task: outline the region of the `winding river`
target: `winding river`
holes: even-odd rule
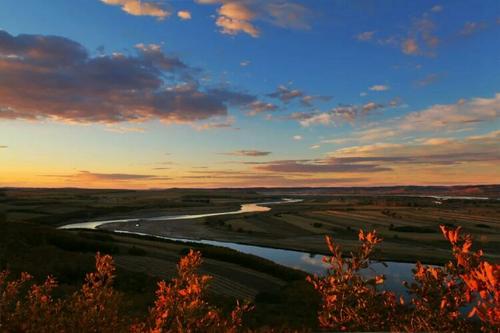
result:
[[[281,265],[301,270],[311,274],[325,274],[327,267],[322,261],[322,255],[299,251],[281,249],[259,246],[211,240],[181,238],[160,236],[151,234],[114,229],[113,232],[124,234],[132,234],[144,236],[151,236],[156,238],[182,242],[188,242],[204,244],[228,248],[244,253],[253,255],[267,259]],[[194,219],[212,216],[230,215],[257,212],[265,212],[271,210],[270,206],[278,204],[289,204],[302,201],[302,199],[284,199],[279,201],[246,204],[242,204],[239,210],[217,213],[195,214],[161,216],[145,218],[122,219],[94,221],[70,224],[59,227],[59,229],[96,229],[100,226],[111,223],[139,223],[142,221],[156,221],[177,220]],[[373,263],[370,268],[362,273],[367,276],[373,276],[379,274],[384,274],[386,278],[385,286],[389,289],[396,292],[404,294],[405,289],[402,285],[402,281],[412,281],[412,269],[415,264],[396,262],[385,262],[384,264],[380,263]]]

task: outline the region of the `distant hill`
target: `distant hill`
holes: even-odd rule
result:
[[[298,188],[268,188],[261,191],[267,194],[290,194],[313,195],[396,195],[419,196],[437,196],[491,198],[500,198],[500,185],[471,185],[449,186],[413,186],[364,187],[320,187]]]

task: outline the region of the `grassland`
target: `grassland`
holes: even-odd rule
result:
[[[217,216],[200,219],[177,221],[143,221],[138,228],[135,223],[125,224],[109,224],[102,227],[111,230],[118,228],[122,230],[137,231],[165,236],[198,239],[209,239],[298,250],[315,253],[326,253],[324,234],[331,235],[349,251],[356,245],[358,229],[376,229],[385,240],[378,255],[383,260],[414,262],[420,259],[428,263],[441,264],[449,258],[449,249],[440,232],[439,225],[460,226],[475,237],[477,244],[487,251],[493,260],[500,258],[500,202],[495,200],[449,200],[437,201],[431,198],[411,197],[309,196],[303,202],[291,204],[274,205],[271,211],[263,213],[251,213],[240,215]]]
[[[0,189],[0,269],[8,268],[15,273],[27,271],[41,278],[52,273],[64,286],[63,290],[70,292],[83,279],[84,273],[92,270],[94,252],[99,251],[112,254],[118,267],[117,288],[127,294],[131,313],[143,312],[151,302],[156,280],[170,278],[174,273],[177,260],[190,246],[201,250],[205,259],[201,272],[214,276],[210,296],[215,303],[230,304],[234,298],[255,300],[258,309],[247,319],[257,325],[264,322],[279,326],[284,323],[288,325],[314,327],[317,300],[311,289],[304,281],[304,273],[280,266],[268,261],[223,248],[158,240],[151,238],[120,235],[110,232],[115,228],[161,235],[194,239],[200,238],[299,250],[315,253],[326,253],[324,234],[330,234],[349,251],[356,243],[358,229],[376,229],[385,240],[378,255],[380,259],[412,262],[419,260],[430,263],[442,263],[449,258],[449,248],[439,232],[439,224],[459,226],[474,236],[477,246],[484,249],[492,261],[500,262],[500,200],[437,200],[432,198],[400,196],[380,196],[357,194],[336,195],[311,193],[294,195],[304,198],[302,203],[274,205],[270,212],[208,217],[202,219],[141,222],[138,228],[135,223],[104,226],[102,230],[93,231],[57,230],[56,226],[93,219],[104,219],[218,212],[238,209],[241,203],[276,200],[287,194],[263,189],[235,190],[173,190],[143,191],[63,189]]]

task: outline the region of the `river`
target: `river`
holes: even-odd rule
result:
[[[322,255],[299,251],[282,249],[220,241],[199,239],[192,239],[160,236],[156,235],[115,229],[114,232],[124,234],[132,234],[144,236],[151,236],[156,238],[182,242],[188,242],[204,244],[228,248],[244,253],[254,255],[274,262],[284,266],[301,270],[311,274],[325,274],[327,267],[322,261]],[[144,218],[122,219],[95,221],[76,223],[65,225],[58,228],[61,229],[96,229],[100,226],[111,223],[125,223],[147,221],[156,221],[194,219],[212,216],[229,215],[256,212],[265,212],[271,210],[271,206],[277,204],[289,204],[302,201],[302,199],[284,199],[281,201],[277,201],[246,204],[242,204],[239,210],[217,213],[173,215]],[[404,295],[405,288],[401,285],[403,281],[412,281],[412,269],[415,265],[414,264],[389,261],[384,263],[374,262],[369,269],[363,271],[364,276],[372,276],[383,273],[386,277],[385,288]]]

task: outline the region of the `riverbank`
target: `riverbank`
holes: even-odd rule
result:
[[[478,202],[486,207],[490,202],[468,200],[469,208],[464,214],[452,209],[455,202],[435,204],[435,198],[423,197],[410,198],[406,197],[385,198],[385,205],[374,205],[374,200],[383,200],[379,198],[356,198],[308,198],[304,203],[301,199],[278,202],[263,202],[259,204],[243,204],[239,210],[234,210],[197,214],[174,214],[159,216],[137,216],[133,219],[102,221],[70,225],[62,228],[93,228],[98,227],[109,231],[118,230],[130,233],[145,234],[164,237],[225,242],[298,251],[317,254],[327,254],[324,238],[325,234],[332,235],[347,251],[352,251],[357,245],[357,229],[377,229],[385,240],[376,256],[379,260],[415,263],[418,260],[431,264],[444,264],[450,257],[448,245],[442,238],[438,224],[456,225],[462,219],[467,223],[465,227],[469,232],[482,229],[480,241],[485,249],[491,249],[500,239],[495,228],[498,222],[493,217],[483,215],[486,209],[477,209]],[[490,251],[490,260],[498,260],[498,251]],[[470,220],[476,219],[476,224],[471,225]]]

